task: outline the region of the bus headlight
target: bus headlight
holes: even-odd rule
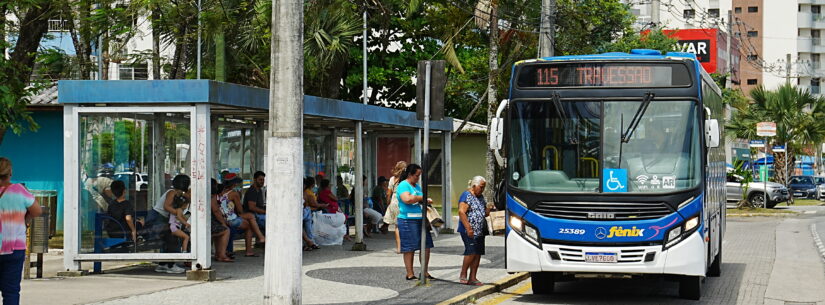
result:
[[[509,223],[514,232],[515,232],[529,242],[540,249],[541,249],[541,243],[540,234],[537,228],[531,224],[519,217],[514,215],[510,215]]]
[[[696,231],[700,222],[699,215],[690,218],[686,221],[681,224],[670,229],[666,235],[663,247],[665,250],[677,244],[689,236]]]

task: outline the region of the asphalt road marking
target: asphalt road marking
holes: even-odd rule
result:
[[[817,213],[817,211],[804,211],[804,214],[813,214]]]
[[[481,304],[482,305],[497,305],[517,296],[524,295],[528,291],[532,289],[532,285],[529,281],[527,284],[519,288],[512,292],[500,292],[501,295],[496,297]]]

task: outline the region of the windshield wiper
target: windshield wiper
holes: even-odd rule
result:
[[[552,96],[553,103],[556,109],[557,114],[561,120],[566,120],[567,116],[563,108],[561,103],[559,94],[555,91]]]
[[[629,125],[627,129],[622,135],[621,142],[624,143],[628,143],[633,133],[639,124],[647,109],[651,101],[654,97],[654,93],[650,92],[647,92],[642,103],[635,114]]]

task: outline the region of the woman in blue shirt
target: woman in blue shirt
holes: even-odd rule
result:
[[[476,278],[481,256],[485,254],[485,238],[486,232],[485,228],[486,222],[485,217],[489,215],[489,210],[482,194],[486,186],[486,180],[480,176],[475,176],[469,183],[469,189],[461,194],[459,201],[459,225],[457,230],[461,236],[465,246],[464,258],[459,278],[461,283],[471,285],[481,286],[484,284]],[[467,275],[469,268],[469,278]]]
[[[399,211],[397,223],[400,239],[400,251],[403,255],[403,259],[406,270],[406,280],[412,280],[418,279],[414,274],[413,265],[414,252],[420,250],[422,223],[422,207],[421,203],[424,201],[422,189],[418,182],[422,173],[422,168],[416,164],[409,164],[401,177],[401,182],[398,186],[396,191],[399,204]],[[425,259],[428,263],[430,255],[430,250],[433,246],[432,238],[429,232],[426,233],[426,244]],[[427,274],[428,279],[432,279],[431,275]],[[433,201],[427,199],[428,204]]]

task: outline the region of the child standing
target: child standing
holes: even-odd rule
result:
[[[182,197],[176,197],[172,204],[175,211],[174,215],[170,215],[169,221],[171,233],[177,237],[183,239],[182,246],[182,252],[188,252],[189,235],[188,233],[191,227],[188,221],[190,215],[189,206],[189,202],[186,198],[181,196]]]

